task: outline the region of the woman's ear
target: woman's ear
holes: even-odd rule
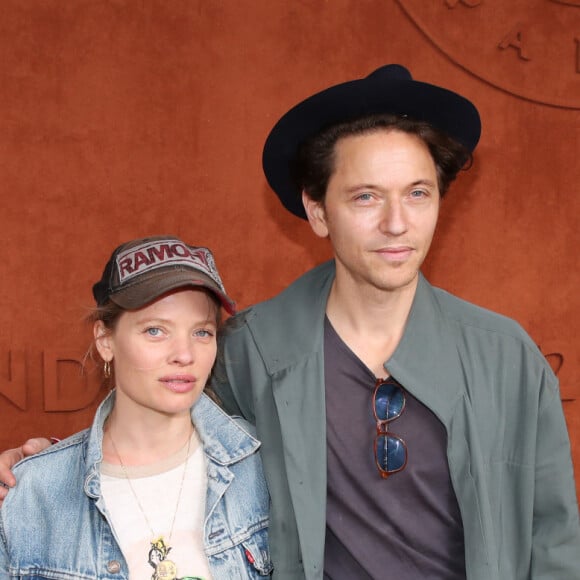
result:
[[[94,323],[93,330],[95,345],[102,359],[107,362],[112,361],[114,354],[113,350],[112,337],[111,331],[107,329],[102,321],[100,319]]]
[[[302,200],[308,220],[312,229],[316,235],[322,238],[328,237],[328,229],[326,223],[326,214],[323,203],[318,201],[314,201],[304,190],[302,193]]]

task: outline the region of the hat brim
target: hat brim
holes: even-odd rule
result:
[[[286,209],[301,218],[306,219],[300,191],[291,174],[291,166],[300,145],[307,139],[326,127],[368,115],[388,113],[407,116],[413,119],[427,122],[456,140],[472,152],[480,139],[481,125],[478,109],[468,100],[455,92],[433,85],[413,80],[407,70],[399,65],[386,65],[365,78],[339,84],[317,93],[298,104],[280,118],[269,134],[264,146],[262,162],[267,181]]]
[[[153,275],[149,275],[145,280],[137,281],[124,287],[119,291],[110,295],[109,299],[120,307],[130,310],[138,309],[146,306],[170,291],[188,288],[204,288],[212,292],[218,299],[226,311],[233,316],[236,312],[235,302],[231,299],[208,277],[199,272],[193,273],[191,269],[163,268]]]

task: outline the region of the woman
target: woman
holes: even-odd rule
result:
[[[15,469],[19,482],[0,509],[0,578],[175,578],[224,579],[265,577],[271,573],[267,539],[268,496],[258,452],[259,444],[244,421],[227,416],[203,391],[216,357],[216,338],[222,305],[230,314],[236,310],[233,301],[227,296],[209,249],[189,246],[177,238],[159,237],[131,241],[116,248],[93,292],[97,306],[92,316],[95,347],[103,361],[105,377],[116,387],[98,408],[92,427],[20,462]]]

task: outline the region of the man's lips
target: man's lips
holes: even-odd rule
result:
[[[414,249],[409,246],[399,246],[395,247],[391,247],[381,248],[375,252],[386,258],[391,260],[398,261],[406,259],[413,253]]]

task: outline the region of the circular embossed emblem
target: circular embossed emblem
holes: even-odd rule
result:
[[[560,107],[580,109],[580,0],[397,0],[405,11],[430,40],[454,61],[482,79],[506,91],[533,101]]]

